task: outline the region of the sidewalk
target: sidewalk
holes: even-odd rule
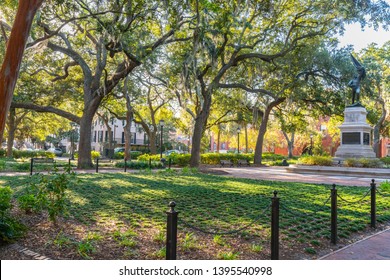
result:
[[[205,169],[206,172],[214,173],[239,178],[244,178],[262,180],[309,183],[320,184],[332,184],[350,186],[364,186],[369,187],[372,179],[378,184],[381,182],[386,180],[385,178],[378,178],[367,168],[366,176],[362,176],[339,174],[329,175],[331,174],[323,174],[319,172],[315,173],[294,173],[290,172],[284,167],[237,167],[227,168],[213,167]],[[388,178],[390,181],[390,172]]]
[[[389,229],[382,231],[364,239],[333,252],[320,258],[320,260],[390,260],[390,227]]]

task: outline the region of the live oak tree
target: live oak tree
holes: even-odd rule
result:
[[[0,142],[1,144],[4,131],[7,114],[12,100],[13,93],[16,83],[24,51],[35,14],[42,4],[43,0],[31,0],[29,1],[19,1],[18,9],[15,18],[11,33],[8,39],[5,34],[4,29],[4,24],[1,24],[1,29],[4,37],[7,41],[7,47],[0,71]]]
[[[158,1],[118,1],[84,1],[78,0],[54,7],[49,5],[41,12],[37,25],[35,42],[44,42],[47,48],[52,51],[51,58],[54,60],[59,58],[63,60],[63,74],[59,75],[61,69],[44,69],[59,76],[58,82],[68,78],[69,69],[77,66],[81,69],[83,77],[82,91],[83,105],[83,111],[81,116],[76,116],[69,112],[55,111],[51,105],[38,107],[31,104],[19,104],[19,107],[54,112],[70,119],[80,124],[80,134],[78,167],[83,168],[91,166],[91,128],[92,120],[103,99],[112,93],[115,87],[161,45],[175,41],[174,34],[187,20],[181,18],[181,7],[178,3],[175,7],[166,8],[165,4]]]
[[[359,19],[364,21],[363,16],[376,14],[383,21],[383,7],[387,5],[382,2],[378,4],[367,1],[356,2],[352,1],[327,3],[316,1],[290,1],[286,2],[276,1],[252,1],[222,2],[200,0],[191,2],[191,12],[196,18],[190,29],[194,40],[182,45],[176,57],[182,60],[182,94],[196,96],[197,102],[195,109],[195,120],[192,139],[192,145],[190,166],[198,166],[200,159],[201,140],[205,130],[210,112],[214,92],[223,84],[235,82],[224,79],[234,68],[249,61],[259,60],[265,63],[274,63],[293,51],[301,45],[309,43],[309,39],[321,36],[330,36],[343,27],[344,23]],[[261,142],[255,151],[255,163],[261,163]],[[274,101],[276,105],[283,101],[283,97]],[[388,10],[384,14],[388,16]]]
[[[390,105],[389,106],[390,94],[390,41],[379,48],[374,44],[361,51],[362,62],[367,72],[366,78],[362,87],[362,93],[364,94],[362,102],[368,108],[368,118],[374,123],[373,132],[373,147],[374,151],[379,158],[380,154],[379,147],[380,138],[383,133],[386,126],[386,119],[389,115]]]

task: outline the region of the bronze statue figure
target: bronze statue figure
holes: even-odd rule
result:
[[[352,54],[351,53],[351,58],[354,65],[358,73],[350,82],[349,80],[348,87],[350,87],[352,90],[352,104],[358,103],[359,103],[360,95],[360,82],[365,78],[366,74],[365,68],[354,58]]]

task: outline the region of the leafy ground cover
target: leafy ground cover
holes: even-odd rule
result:
[[[79,174],[77,183],[68,189],[68,216],[58,220],[57,226],[52,225],[44,214],[24,214],[16,205],[12,210],[30,229],[20,243],[42,255],[57,259],[164,259],[165,226],[167,205],[172,200],[176,202],[176,209],[179,213],[179,223],[178,258],[183,259],[270,259],[270,204],[273,192],[277,191],[281,200],[280,235],[281,246],[280,251],[281,259],[315,258],[338,247],[330,245],[330,185],[324,185],[262,181],[239,179],[190,172],[187,168],[183,172],[168,170],[155,173],[145,172],[134,174],[125,173],[105,174]],[[345,187],[339,186],[339,193],[338,230],[340,239],[339,244],[346,244],[356,238],[369,232],[370,208],[368,189],[360,187]],[[377,208],[379,227],[390,224],[390,206],[389,189],[383,188],[377,198]],[[25,176],[0,177],[0,185],[12,187],[16,196],[21,195],[29,179],[26,175]]]

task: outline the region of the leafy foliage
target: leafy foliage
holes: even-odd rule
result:
[[[66,213],[66,190],[74,184],[75,173],[68,173],[68,169],[61,173],[56,170],[50,174],[46,175],[40,174],[35,174],[31,179],[28,185],[24,190],[24,192],[18,199],[19,206],[26,211],[35,211],[48,210],[49,218],[54,224],[56,224],[58,216],[62,215]]]
[[[352,158],[347,158],[349,159],[345,159],[344,164],[345,166],[350,167],[355,167],[374,168],[379,168],[383,166],[383,164],[381,160],[379,159],[362,158],[358,159]]]
[[[13,192],[10,187],[0,187],[0,243],[5,242],[9,242],[21,237],[24,231],[24,227],[16,219],[12,218],[9,212],[12,206],[11,201]]]
[[[327,166],[331,166],[333,162],[331,157],[327,156],[303,156],[298,159],[298,164],[309,165]]]

